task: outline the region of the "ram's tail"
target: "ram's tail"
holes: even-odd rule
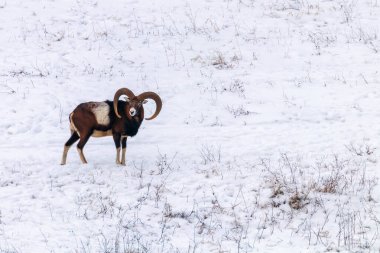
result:
[[[73,112],[69,115],[70,127],[70,131],[72,135],[74,132],[77,132],[79,136],[79,132],[75,126],[72,118],[73,116]]]

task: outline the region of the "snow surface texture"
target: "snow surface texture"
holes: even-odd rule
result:
[[[0,252],[318,252],[331,251],[378,252],[380,247],[379,228],[380,217],[378,175],[380,116],[379,65],[380,4],[377,0],[345,1],[295,0],[123,1],[89,0],[67,1],[49,0],[0,0],[0,115]],[[75,146],[70,150],[66,167],[59,165],[64,144],[70,135],[68,117],[77,104],[87,101],[103,101],[111,98],[119,87],[127,87],[136,93],[150,90],[159,93],[163,100],[163,108],[156,120],[144,122],[137,136],[128,140],[127,166],[115,166],[115,150],[112,138],[91,138],[83,150],[90,164],[81,165]],[[147,115],[155,109],[150,101],[145,107]]]

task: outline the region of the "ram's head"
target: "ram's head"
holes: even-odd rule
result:
[[[155,102],[156,106],[156,110],[152,116],[145,120],[151,120],[157,117],[162,107],[162,102],[160,97],[156,93],[152,92],[144,92],[137,96],[135,96],[133,92],[127,88],[121,88],[115,93],[113,103],[115,113],[117,117],[122,118],[118,110],[118,101],[120,97],[125,94],[127,103],[124,109],[124,114],[130,119],[136,115],[140,115],[141,114],[144,118],[144,110],[143,106],[147,101],[147,99],[151,99]]]

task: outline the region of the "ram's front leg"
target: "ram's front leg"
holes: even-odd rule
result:
[[[116,164],[121,164],[120,159],[120,146],[121,138],[121,134],[115,133],[114,132],[113,137],[116,149]]]
[[[126,137],[122,137],[122,154],[121,163],[122,165],[126,165],[125,159],[126,151],[127,137],[125,136]]]

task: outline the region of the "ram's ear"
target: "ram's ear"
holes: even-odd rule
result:
[[[126,102],[130,102],[130,99],[128,97],[124,97],[124,98]]]
[[[143,100],[143,102],[141,103],[145,104],[149,101],[147,100]]]

